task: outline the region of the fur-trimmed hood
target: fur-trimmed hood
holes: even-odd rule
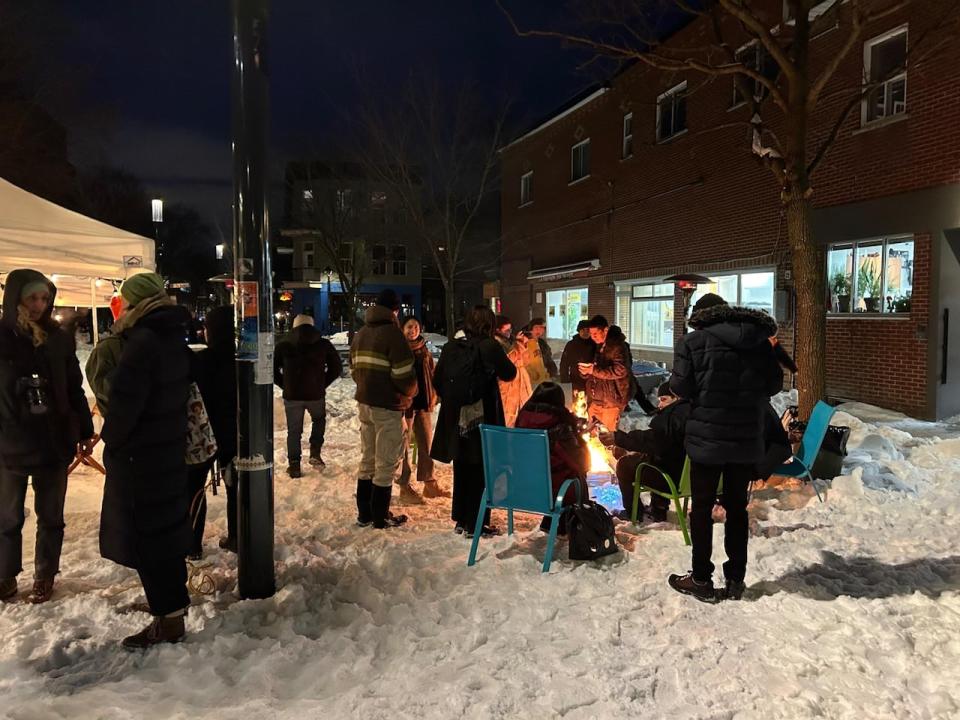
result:
[[[710,333],[726,344],[733,347],[751,347],[766,341],[777,333],[777,323],[770,315],[762,311],[724,304],[710,307],[694,313],[689,323],[692,328]]]

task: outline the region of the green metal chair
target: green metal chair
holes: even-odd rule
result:
[[[631,519],[632,523],[637,523],[639,504],[639,496],[641,492],[648,492],[673,501],[680,529],[686,546],[691,545],[686,519],[689,498],[691,497],[690,460],[688,456],[684,464],[680,480],[679,487],[669,473],[650,463],[641,463],[637,468],[634,483],[634,497],[631,512]],[[670,491],[666,492],[642,484],[642,472],[644,468],[648,468],[660,474],[665,480]],[[717,494],[722,494],[723,486],[723,478],[721,474],[718,486]]]

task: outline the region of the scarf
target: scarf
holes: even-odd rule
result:
[[[22,305],[18,305],[17,329],[30,338],[34,347],[38,348],[46,342],[48,335],[47,331],[38,323],[30,319],[28,310]]]
[[[160,292],[153,296],[142,301],[132,308],[128,309],[115,323],[112,329],[114,334],[118,334],[133,327],[138,321],[151,312],[161,307],[167,306],[176,304],[165,292]]]
[[[408,340],[409,345],[412,352],[417,356],[426,346],[426,342],[425,338],[421,334],[417,339],[413,340]]]

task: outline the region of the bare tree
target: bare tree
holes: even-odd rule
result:
[[[748,125],[753,158],[767,168],[780,190],[792,259],[797,298],[798,380],[801,412],[807,415],[825,392],[825,248],[814,239],[811,226],[813,178],[851,113],[884,89],[887,80],[905,71],[907,60],[881,77],[866,78],[850,87],[838,87],[839,69],[852,52],[862,46],[868,26],[921,4],[939,14],[938,20],[912,37],[907,57],[912,70],[922,65],[956,37],[960,8],[958,0],[785,0],[790,19],[785,22],[781,0],[662,0],[655,2],[620,0],[593,1],[584,15],[585,5],[579,2],[579,21],[570,29],[522,29],[502,0],[495,0],[519,36],[553,38],[604,57],[637,62],[662,72],[701,75],[705,82],[720,77],[732,77],[740,96],[752,110]],[[657,11],[666,9],[703,23],[707,33],[693,45],[665,43],[657,36]],[[833,57],[816,57],[810,49],[817,34],[836,27],[843,39]],[[760,51],[745,56],[736,50],[750,43]],[[826,117],[826,133],[820,130]]]
[[[359,153],[369,174],[387,186],[399,199],[424,247],[436,265],[445,293],[445,315],[448,334],[452,334],[455,326],[455,289],[458,278],[476,269],[476,254],[469,245],[478,241],[477,220],[490,194],[497,190],[498,148],[501,143],[507,106],[493,113],[480,101],[472,87],[465,83],[455,92],[445,93],[438,82],[410,82],[399,103],[388,109],[385,105],[369,104],[362,114],[364,136],[359,143]],[[497,262],[494,252],[490,262]]]

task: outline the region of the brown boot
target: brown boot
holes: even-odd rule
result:
[[[18,589],[17,577],[0,579],[0,602],[11,602],[16,598]]]
[[[155,617],[151,623],[139,633],[125,638],[121,643],[124,648],[130,650],[146,649],[154,645],[165,643],[179,643],[185,638],[184,614],[173,617]]]
[[[424,504],[424,499],[409,485],[400,485],[400,490],[398,498],[398,505],[403,505],[407,506],[412,505],[420,505]]]
[[[31,604],[39,604],[47,602],[51,599],[53,592],[54,581],[52,577],[49,579],[35,579],[32,590],[27,599]]]
[[[425,498],[447,498],[451,497],[450,492],[440,487],[436,480],[432,480],[423,483],[423,487],[422,496]]]

